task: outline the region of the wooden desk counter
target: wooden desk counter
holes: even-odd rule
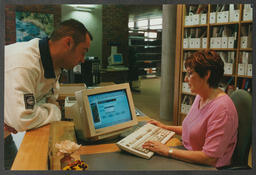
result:
[[[48,170],[48,144],[50,133],[50,125],[48,125],[29,131],[27,131],[20,146],[19,150],[17,154],[13,164],[11,170]]]
[[[56,170],[60,170],[60,162],[61,156],[57,156],[57,151],[54,146],[54,144],[67,139],[76,142],[73,122],[63,121],[58,121],[42,127],[28,131],[26,133],[24,137],[17,155],[13,164],[11,170],[49,170],[47,169]],[[121,151],[114,142],[109,144],[91,145],[82,146],[76,153],[72,155],[75,159],[80,159],[80,154],[91,154],[111,152]],[[146,117],[138,117],[138,121],[146,121],[151,119],[145,116]],[[168,141],[168,145],[172,145],[174,144]],[[50,161],[49,164],[50,167],[48,167],[48,157]],[[174,142],[178,141],[174,139]]]

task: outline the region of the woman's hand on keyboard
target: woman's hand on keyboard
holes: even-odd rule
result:
[[[166,129],[167,126],[164,124],[158,121],[154,120],[151,120],[147,123],[150,123],[162,128]]]
[[[168,156],[169,147],[168,146],[156,141],[149,141],[145,142],[142,146],[144,148],[154,152],[160,155],[167,156]]]

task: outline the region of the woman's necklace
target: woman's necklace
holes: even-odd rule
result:
[[[216,95],[217,97],[218,91],[219,90],[214,90],[214,92],[203,102],[201,97],[200,104],[199,110],[200,109],[201,109],[206,105],[212,100],[215,99]]]
[[[200,105],[199,109],[201,109],[211,101],[211,99],[207,98],[209,99],[205,100],[205,102],[202,102],[202,100],[200,100]]]

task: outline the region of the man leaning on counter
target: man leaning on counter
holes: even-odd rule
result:
[[[39,127],[54,121],[57,121],[61,119],[61,112],[57,101],[59,85],[58,80],[62,69],[71,69],[78,64],[84,61],[85,54],[87,53],[93,38],[91,34],[82,23],[73,19],[69,19],[60,23],[58,27],[53,32],[49,38],[40,39],[36,38],[26,42],[19,42],[5,46],[5,74],[4,97],[5,101],[4,110],[4,166],[6,170],[10,169],[17,153],[17,149],[10,133],[16,133]]]

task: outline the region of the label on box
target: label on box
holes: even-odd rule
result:
[[[195,38],[194,41],[194,45],[195,47],[193,48],[200,48],[200,38]]]
[[[248,64],[249,54],[248,52],[243,52],[242,55],[242,63],[247,64]]]
[[[234,41],[235,41],[234,37],[228,37],[228,48],[234,48]]]
[[[186,105],[186,114],[188,114],[190,110],[191,106],[192,105]]]
[[[243,12],[243,20],[246,21],[252,20],[252,15],[253,13],[252,8],[245,8]]]
[[[193,20],[193,25],[198,25],[199,24],[200,16],[199,14],[196,14],[192,16]]]
[[[215,48],[221,48],[221,37],[216,37],[215,40]]]
[[[247,36],[242,36],[241,39],[241,41],[240,45],[242,45],[239,47],[243,48],[247,48],[248,46],[248,37]]]
[[[185,16],[185,26],[190,25],[190,16]]]
[[[231,75],[233,72],[233,64],[231,63],[225,63],[224,66],[224,74],[226,74]]]
[[[245,75],[245,64],[238,64],[238,75]]]
[[[217,12],[217,23],[222,23],[223,16],[222,18],[222,16],[223,12]]]
[[[190,19],[189,25],[193,25],[193,16],[190,16],[189,20]]]
[[[189,86],[187,82],[183,82],[182,85],[182,92],[190,93],[191,92]]]
[[[216,48],[215,45],[215,37],[211,37],[213,38],[210,38],[210,48]]]
[[[223,11],[221,17],[222,18],[221,21],[222,22],[226,23],[229,22],[229,11]]]
[[[183,48],[189,48],[189,38],[184,38],[183,41]]]
[[[207,48],[207,38],[202,38],[202,48]]]
[[[228,46],[228,37],[222,37],[221,40],[221,48],[227,48]]]
[[[195,44],[194,38],[190,38],[189,41],[189,48],[195,48],[194,42]]]
[[[247,73],[248,76],[252,76],[252,64],[248,64]]]
[[[187,84],[188,83],[184,82],[182,84],[182,92],[187,92]]]
[[[186,104],[181,104],[181,111],[182,113],[186,113]]]
[[[230,22],[238,22],[239,20],[239,18],[240,10],[233,10],[231,11],[230,12]]]
[[[211,23],[216,23],[216,12],[211,12],[210,15],[210,23],[213,24]]]
[[[207,19],[207,15],[205,14],[200,14],[200,24],[206,24],[207,20],[205,19]]]

